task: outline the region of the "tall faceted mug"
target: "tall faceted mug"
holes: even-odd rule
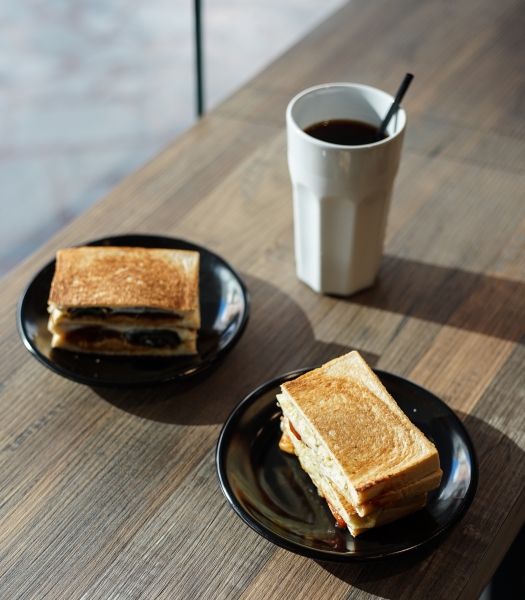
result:
[[[345,119],[365,122],[378,127],[387,113],[394,98],[383,91],[368,86],[346,83],[332,83],[307,89],[291,100],[286,112],[287,126],[288,160],[293,192],[294,226],[296,269],[298,278],[317,292],[347,296],[374,284],[379,269],[389,207],[394,180],[398,169],[406,122],[406,113],[401,107],[387,128],[388,137],[384,140],[361,146],[344,146],[321,141],[305,133],[304,129],[326,120]]]

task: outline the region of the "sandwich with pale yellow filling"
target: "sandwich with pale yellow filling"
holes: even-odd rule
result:
[[[199,281],[199,253],[194,251],[104,246],[87,246],[57,251],[55,271],[48,301],[48,329],[52,335],[51,346],[71,351],[110,354],[170,356],[197,354],[197,336],[200,325]]]
[[[282,385],[277,399],[283,413],[281,424],[282,434],[280,445],[282,450],[295,454],[317,488],[320,495],[325,498],[339,526],[346,526],[354,536],[412,513],[425,507],[428,492],[439,487],[442,473],[436,448],[406,416],[358,352],[352,352]]]

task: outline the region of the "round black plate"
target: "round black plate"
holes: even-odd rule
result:
[[[54,260],[41,270],[33,279],[21,297],[18,309],[18,328],[24,344],[37,359],[56,373],[80,383],[98,387],[125,387],[154,385],[188,377],[201,372],[231,349],[240,337],[247,323],[250,305],[248,291],[239,274],[223,259],[207,249],[183,240],[167,237],[133,234],[101,239],[84,244],[98,246],[102,245],[193,250],[200,252],[200,281],[201,327],[198,338],[198,355],[190,357],[156,357],[116,356],[76,353],[50,348],[51,335],[47,330],[47,302],[55,266]]]
[[[302,470],[296,457],[283,452],[278,448],[281,410],[275,405],[281,384],[312,369],[303,369],[270,381],[249,394],[234,410],[223,427],[218,443],[216,460],[219,479],[224,494],[237,514],[255,531],[273,543],[292,552],[324,561],[345,562],[373,562],[421,548],[434,542],[452,528],[463,516],[473,500],[478,480],[478,463],[472,442],[460,419],[438,398],[429,391],[402,377],[376,370],[377,375],[408,417],[437,447],[443,472],[440,488],[428,494],[427,508],[390,524],[379,527],[354,538],[345,530],[337,529],[327,504],[318,494],[308,475]]]

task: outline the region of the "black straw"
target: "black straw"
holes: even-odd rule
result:
[[[383,139],[387,127],[392,117],[397,111],[402,100],[414,76],[408,72],[399,88],[394,100],[385,118],[378,129],[376,136],[376,141]]]

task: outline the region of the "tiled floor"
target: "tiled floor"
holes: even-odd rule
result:
[[[105,194],[117,182],[139,166],[195,121],[193,49],[193,0],[0,0],[0,277],[59,228]],[[210,0],[204,3],[204,23],[207,108],[214,106],[346,1],[340,0]]]

